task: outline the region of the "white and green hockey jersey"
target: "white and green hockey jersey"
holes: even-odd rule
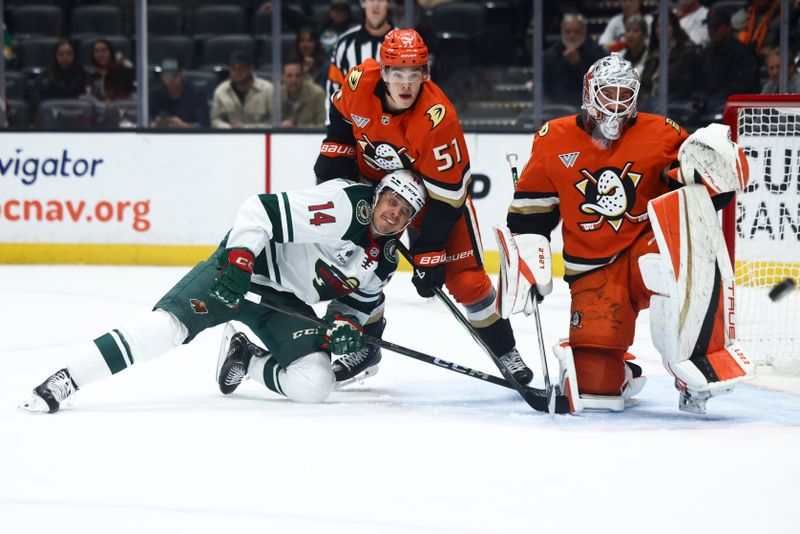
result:
[[[307,304],[335,300],[356,314],[362,322],[378,315],[384,305],[382,290],[396,270],[398,261],[395,236],[370,237],[374,188],[337,178],[304,191],[256,195],[246,200],[239,211],[227,242],[229,248],[243,247],[252,251],[256,257],[254,272],[250,282],[294,293]]]

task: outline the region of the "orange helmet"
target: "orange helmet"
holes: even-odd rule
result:
[[[414,29],[393,29],[385,37],[380,49],[380,60],[382,66],[404,67],[415,66],[428,66],[428,49],[419,34]]]

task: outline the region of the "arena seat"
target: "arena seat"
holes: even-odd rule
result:
[[[184,14],[182,9],[176,5],[158,5],[154,6],[148,6],[147,15],[147,27],[148,35],[178,35],[182,33],[183,29],[183,22]]]
[[[37,119],[37,126],[41,128],[50,129],[71,129],[92,128],[93,113],[92,104],[86,100],[66,99],[45,100],[40,104]]]
[[[121,7],[110,5],[84,5],[75,7],[71,13],[71,18],[70,34],[73,39],[81,39],[88,35],[94,35],[98,34],[109,35],[123,35],[123,15]]]
[[[11,14],[11,21],[10,27],[16,39],[24,39],[28,37],[39,36],[48,36],[55,37],[63,35],[64,17],[62,9],[55,5],[25,5],[13,10]]]

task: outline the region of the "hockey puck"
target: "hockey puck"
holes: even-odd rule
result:
[[[770,290],[768,295],[771,300],[775,302],[783,298],[784,297],[795,288],[795,281],[791,278],[786,278]]]

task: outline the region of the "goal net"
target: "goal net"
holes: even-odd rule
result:
[[[745,350],[759,364],[772,366],[777,372],[800,374],[800,291],[796,288],[787,292],[780,300],[772,301],[768,295],[770,289],[788,277],[797,282],[800,275],[800,95],[740,95],[729,98],[725,107],[724,118],[734,138],[744,150],[750,166],[750,181],[745,191],[737,196],[736,205],[727,208],[724,218],[725,236],[736,265],[737,292],[736,335]]]

